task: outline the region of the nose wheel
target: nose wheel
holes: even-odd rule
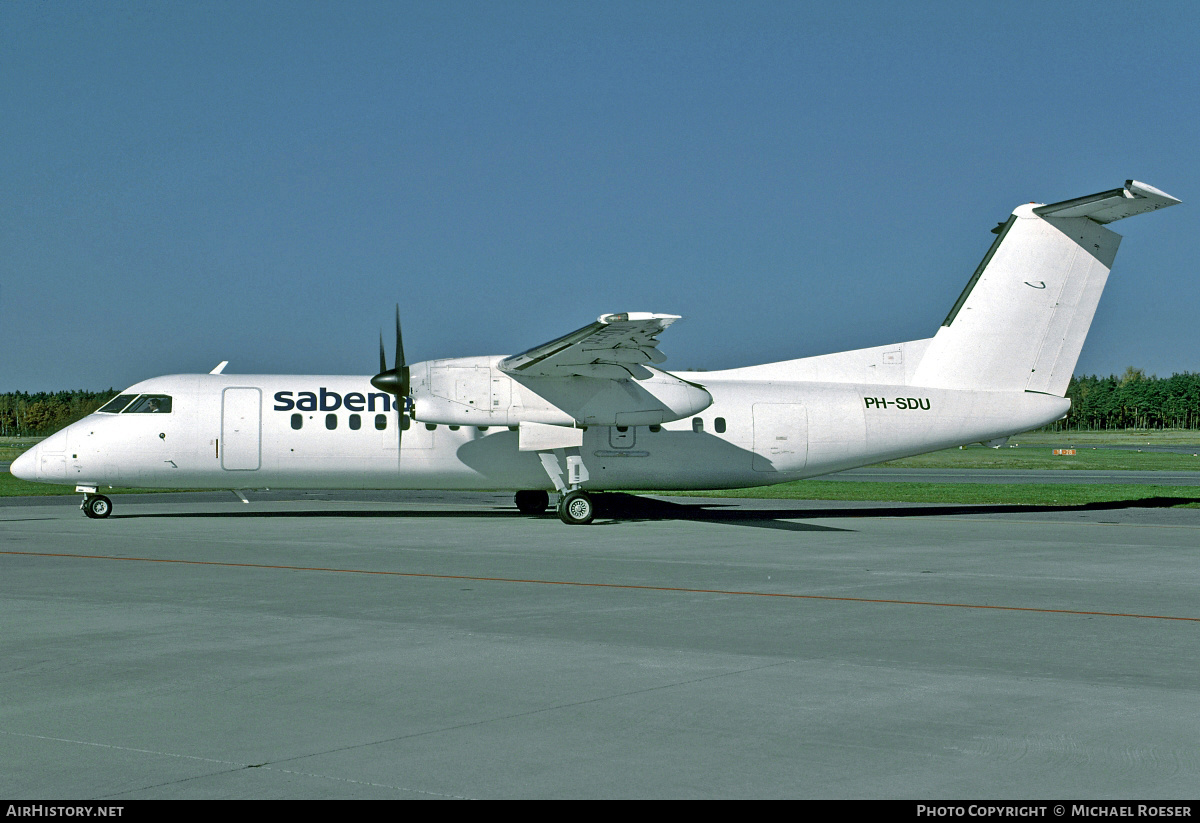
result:
[[[102,519],[106,518],[111,514],[112,506],[110,499],[103,495],[89,495],[85,496],[84,500],[81,507],[86,516],[92,519]]]
[[[560,519],[568,525],[584,525],[592,522],[595,515],[594,503],[591,497],[587,492],[580,489],[576,489],[562,496],[558,504],[557,512]]]

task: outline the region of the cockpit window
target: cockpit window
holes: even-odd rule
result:
[[[99,413],[110,413],[114,414],[118,413],[134,399],[137,395],[129,394],[122,394],[112,399],[98,410]]]
[[[135,413],[170,413],[172,408],[172,397],[165,395],[156,395],[146,394],[140,396],[122,412],[126,414]]]

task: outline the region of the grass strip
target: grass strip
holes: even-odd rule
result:
[[[877,501],[915,503],[1001,504],[1026,505],[1078,505],[1158,498],[1171,501],[1170,505],[1182,505],[1191,500],[1200,505],[1200,487],[1188,486],[1128,484],[1020,483],[1007,484],[975,483],[858,482],[806,480],[758,488],[724,491],[669,492],[670,496],[857,501]]]
[[[33,483],[18,479],[7,472],[0,472],[0,497],[37,496],[48,496],[63,495],[78,496],[74,485],[54,485],[39,483]],[[98,489],[98,493],[107,495],[116,494],[156,493],[186,491],[203,491],[196,489],[143,489],[115,488],[110,490],[103,486]]]

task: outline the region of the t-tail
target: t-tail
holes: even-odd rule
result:
[[[927,349],[913,375],[911,384],[973,390],[1028,391],[1064,397],[1122,237],[1103,225],[1125,217],[1177,204],[1181,201],[1147,185],[1131,180],[1124,187],[1054,204],[1020,206],[995,230],[998,236]]]

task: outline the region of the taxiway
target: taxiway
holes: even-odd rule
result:
[[[1200,658],[1200,510],[1117,504],[1089,507],[948,506],[679,498],[608,498],[608,517],[587,528],[518,514],[505,493],[252,492],[249,506],[229,494],[121,495],[109,520],[86,520],[72,497],[0,500],[0,796],[12,798],[502,798],[506,797],[1191,798],[1200,782],[1200,690],[1195,661]]]

